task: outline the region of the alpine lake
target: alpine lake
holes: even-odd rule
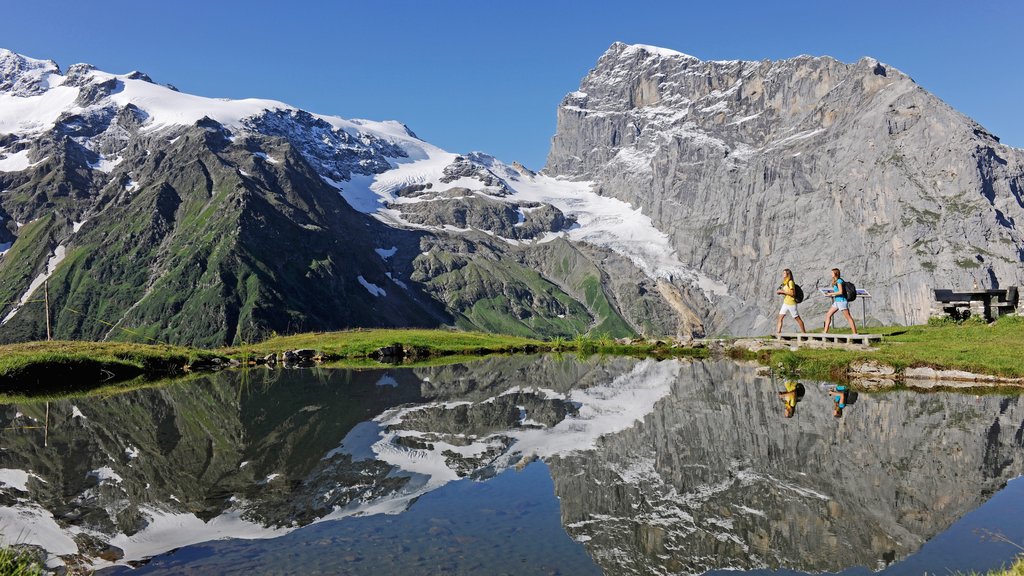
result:
[[[795,414],[787,419],[778,393],[785,384],[752,364],[728,360],[665,360],[548,354],[493,357],[447,366],[352,369],[313,368],[232,370],[119,393],[0,405],[0,531],[6,544],[41,546],[54,570],[100,574],[696,574],[729,570],[771,574],[916,574],[984,570],[1010,565],[1024,540],[1024,403],[1018,394],[893,391],[857,394],[836,418],[830,383],[802,380]]]

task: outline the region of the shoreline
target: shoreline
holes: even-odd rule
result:
[[[672,339],[619,339],[581,336],[545,341],[506,335],[433,329],[365,329],[275,337],[263,342],[210,350],[177,346],[110,342],[32,342],[0,346],[0,395],[40,396],[114,388],[126,383],[146,383],[198,373],[250,366],[315,366],[363,368],[381,366],[411,366],[476,359],[495,354],[522,354],[567,352],[661,358],[688,357],[724,357],[747,360],[805,377],[847,383],[869,390],[896,387],[919,389],[969,389],[1024,388],[1024,363],[1018,362],[1015,352],[1024,349],[1024,318],[985,324],[898,326],[876,329],[886,336],[879,345],[838,345],[804,344],[798,346],[768,338],[714,338],[680,341]]]

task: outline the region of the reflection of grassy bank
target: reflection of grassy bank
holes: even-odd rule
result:
[[[759,359],[774,366],[780,363],[799,367],[800,374],[810,377],[845,379],[849,365],[857,360],[872,360],[890,365],[899,370],[912,367],[930,367],[938,369],[952,369],[1005,377],[1024,377],[1024,363],[1020,360],[1024,345],[1024,318],[1007,316],[990,325],[979,322],[965,322],[961,324],[940,322],[921,326],[873,328],[861,331],[884,334],[884,340],[872,351],[800,348],[796,350],[768,350],[757,353]]]

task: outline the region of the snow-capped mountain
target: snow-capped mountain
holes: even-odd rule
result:
[[[80,63],[63,71],[55,64],[0,51],[0,216],[4,222],[0,288],[7,297],[0,337],[10,340],[40,337],[42,310],[33,303],[44,280],[54,296],[57,336],[94,338],[145,337],[192,343],[240,342],[268,332],[383,325],[453,325],[539,336],[568,335],[593,330],[612,335],[702,333],[701,323],[683,302],[693,299],[705,305],[726,287],[681,265],[664,234],[639,210],[622,201],[594,194],[591,182],[565,182],[480,154],[454,155],[419,139],[405,125],[316,115],[272,100],[227,100],[187,95],[137,72],[115,76]]]
[[[776,62],[707,62],[663,48],[615,43],[558,109],[558,130],[542,174],[478,153],[453,154],[420,139],[402,123],[352,120],[310,113],[273,100],[226,100],[184,94],[136,72],[116,76],[79,63],[63,71],[54,63],[0,51],[0,299],[0,340],[24,340],[46,334],[38,290],[48,283],[57,337],[140,338],[203,344],[246,341],[267,333],[363,326],[433,326],[444,325],[545,337],[590,332],[618,336],[764,333],[772,328],[779,271],[790,267],[804,287],[825,283],[833,266],[874,295],[862,315],[881,322],[923,322],[933,287],[1020,285],[1024,280],[1024,236],[1016,225],[1024,216],[1024,156],[928,93],[899,71],[867,57],[854,64],[804,56]],[[804,306],[806,317],[825,312],[828,302],[812,296]]]

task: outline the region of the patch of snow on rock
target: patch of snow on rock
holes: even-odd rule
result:
[[[376,297],[386,296],[386,291],[378,286],[368,281],[361,275],[356,278],[362,286],[371,294]]]

